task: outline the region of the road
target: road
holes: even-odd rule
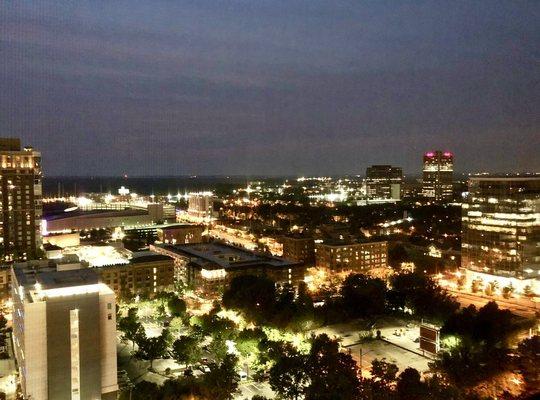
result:
[[[484,295],[478,294],[466,293],[447,289],[448,293],[449,291],[464,308],[472,304],[478,308],[483,306],[490,301],[496,301],[500,308],[507,309],[516,315],[527,318],[531,318],[535,317],[536,313],[540,312],[540,308],[529,305],[523,301],[519,303],[519,299],[507,300],[499,296],[495,297],[491,296],[489,297]]]

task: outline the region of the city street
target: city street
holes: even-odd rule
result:
[[[447,288],[448,292],[455,296],[456,300],[460,303],[462,307],[466,307],[472,304],[479,308],[491,301],[496,301],[500,308],[507,309],[516,315],[527,318],[535,317],[536,314],[540,312],[540,307],[537,307],[537,303],[527,299],[511,298],[513,299],[505,299],[500,296],[488,296],[481,294],[475,294],[467,292],[463,292],[452,290]]]

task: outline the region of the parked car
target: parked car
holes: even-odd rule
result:
[[[204,373],[206,373],[210,372],[210,368],[206,365],[203,364],[199,365],[198,369]]]

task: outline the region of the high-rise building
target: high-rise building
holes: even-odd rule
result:
[[[393,167],[389,165],[374,165],[366,169],[366,194],[368,199],[375,200],[389,200],[397,201],[401,199],[401,186],[403,178],[402,168],[398,167]]]
[[[531,177],[523,176],[487,177],[470,177],[467,197],[462,206],[462,267],[474,271],[495,275],[522,279],[533,278],[540,279],[540,176]]]
[[[437,202],[440,202],[452,200],[453,196],[453,171],[454,157],[452,153],[447,151],[430,151],[425,153],[423,159],[423,188],[422,192],[424,197]]]
[[[210,192],[200,192],[198,193],[190,193],[188,199],[188,214],[194,217],[207,219],[213,217],[213,194]]]
[[[46,260],[15,264],[12,269],[13,341],[22,390],[25,398],[47,400],[110,400],[117,399],[116,313],[114,292],[106,285],[99,282],[96,272],[91,269],[77,269],[76,265],[69,264],[62,267],[51,264]]]
[[[27,259],[34,258],[41,245],[41,231],[40,224],[42,213],[42,183],[41,154],[29,147],[21,148],[20,140],[11,138],[0,138],[0,205],[2,216],[0,227],[0,240],[1,256],[4,261],[10,261],[16,259]]]

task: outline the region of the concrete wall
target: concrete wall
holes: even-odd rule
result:
[[[92,400],[101,398],[101,381],[100,324],[99,293],[90,293],[88,294],[66,297],[51,298],[47,299],[47,331],[48,351],[47,355],[48,371],[48,400],[71,400],[71,367],[70,310],[79,309],[79,315],[80,400]]]

